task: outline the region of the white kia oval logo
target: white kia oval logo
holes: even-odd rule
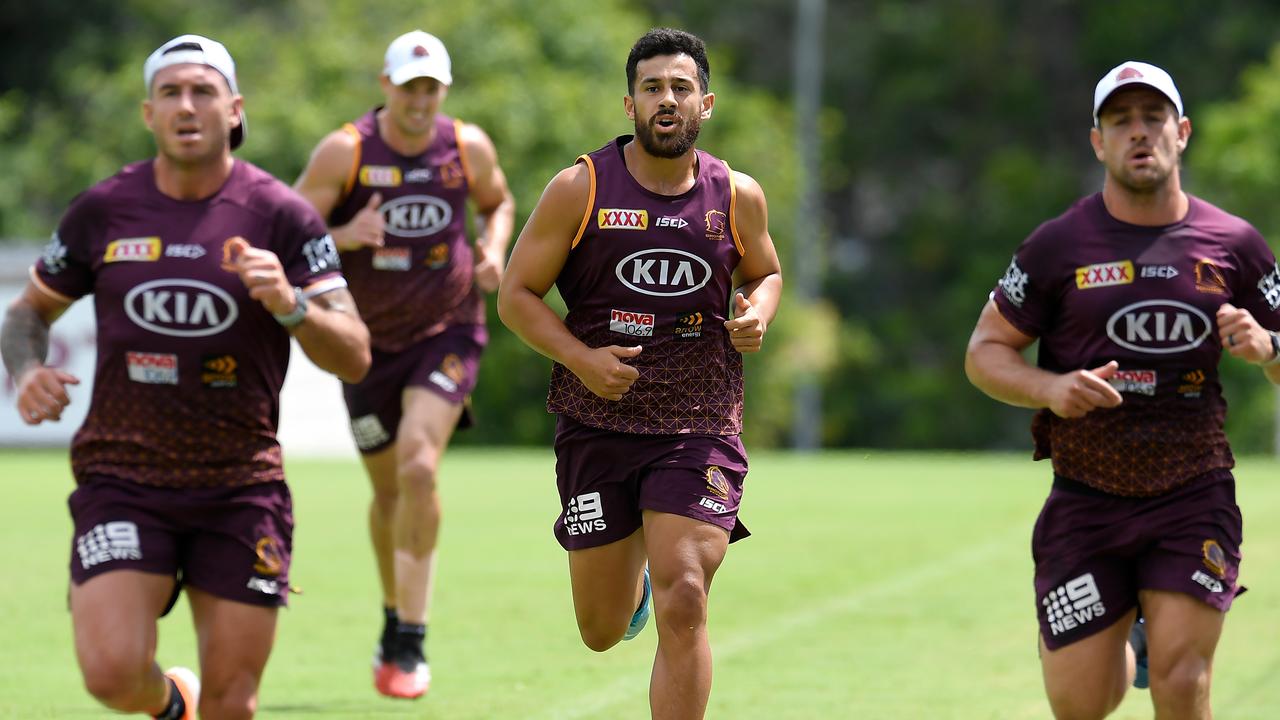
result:
[[[1210,319],[1203,311],[1186,303],[1170,300],[1147,300],[1128,305],[1115,312],[1107,322],[1107,335],[1116,344],[1133,351],[1149,354],[1171,354],[1193,349],[1201,345],[1213,328]]]
[[[177,337],[202,337],[218,334],[232,325],[238,317],[238,305],[228,292],[210,283],[189,279],[160,279],[142,283],[131,290],[124,299],[125,314],[138,326],[159,334]]]
[[[633,253],[619,262],[616,268],[616,275],[621,282],[632,290],[646,295],[667,297],[684,295],[698,290],[708,283],[712,275],[710,265],[699,256],[682,250],[655,248]]]
[[[384,217],[387,231],[400,237],[419,237],[432,235],[446,228],[452,220],[452,208],[446,201],[432,196],[424,195],[409,195],[384,203],[380,210]]]

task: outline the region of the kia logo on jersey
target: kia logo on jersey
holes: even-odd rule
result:
[[[1107,335],[1116,344],[1133,351],[1148,354],[1171,354],[1191,350],[1201,345],[1212,330],[1212,323],[1205,313],[1192,305],[1172,300],[1147,300],[1128,305],[1115,312],[1107,322]]]
[[[160,279],[143,283],[133,288],[124,298],[125,313],[136,325],[158,334],[176,337],[203,337],[217,334],[229,328],[238,317],[238,306],[228,292],[210,283],[191,279]]]
[[[452,219],[452,208],[446,201],[432,196],[424,195],[409,195],[387,202],[379,209],[385,218],[387,232],[402,237],[421,237],[435,234],[447,227]]]
[[[711,267],[704,259],[688,252],[674,249],[654,248],[630,254],[617,264],[616,271],[617,278],[627,287],[639,293],[652,296],[677,296],[689,294],[705,286],[711,278]]]

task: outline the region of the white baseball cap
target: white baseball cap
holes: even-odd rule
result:
[[[1108,97],[1119,89],[1131,85],[1145,85],[1154,89],[1168,98],[1174,105],[1180,118],[1184,114],[1182,100],[1171,76],[1164,70],[1148,63],[1137,61],[1126,61],[1115,67],[1100,79],[1095,89],[1093,111],[1094,123],[1098,124],[1098,114],[1101,107]]]
[[[452,84],[451,65],[448,53],[443,43],[436,37],[419,29],[400,36],[391,42],[386,52],[383,72],[394,85],[401,85],[419,77],[432,77],[447,86]]]
[[[149,94],[154,77],[159,70],[178,64],[199,64],[208,66],[219,72],[225,79],[230,90],[233,95],[239,94],[236,78],[234,61],[225,47],[221,43],[199,35],[188,34],[173,38],[159,47],[146,59],[144,66],[144,81]],[[240,115],[240,125],[232,130],[230,138],[230,146],[233,150],[242,144],[247,128],[247,122],[242,108]]]

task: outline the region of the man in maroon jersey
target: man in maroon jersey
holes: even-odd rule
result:
[[[654,718],[702,718],[710,694],[712,664],[707,629],[707,593],[730,542],[748,534],[736,517],[748,462],[740,440],[742,403],[742,352],[757,352],[777,308],[782,285],[780,266],[768,231],[765,195],[754,180],[693,145],[714,104],[704,43],[689,33],[663,28],[645,34],[629,52],[624,109],[635,125],[635,136],[621,136],[558,174],[549,184],[517,242],[499,293],[499,311],[505,323],[533,348],[555,361],[547,407],[559,415],[555,444],[562,511],[554,526],[557,539],[568,552],[576,621],[585,645],[599,652],[636,635],[648,618],[650,594],[658,617],[658,646],[650,688],[650,707]],[[555,283],[569,310],[563,321],[542,299]]]
[[[374,659],[374,684],[380,694],[413,699],[428,691],[430,674],[424,650],[441,513],[436,471],[455,426],[469,422],[466,400],[475,386],[480,356],[487,339],[483,294],[497,290],[513,225],[514,204],[492,142],[481,129],[446,116],[439,109],[452,83],[449,55],[439,39],[420,30],[397,37],[387,49],[381,84],[386,103],[323,139],[294,187],[326,217],[343,258],[344,271],[372,336],[375,362],[365,382],[344,386],[353,434],[375,491],[368,518],[382,589],[385,621]],[[466,234],[467,199],[474,204],[479,235],[473,246]]]
[[[1131,60],[1107,72],[1095,89],[1092,146],[1105,171],[1103,189],[1038,228],[1023,242],[982,312],[967,349],[966,372],[976,386],[1000,402],[1039,409],[1032,423],[1036,459],[1051,458],[1055,482],[1032,534],[1042,664],[1048,698],[1057,717],[1102,718],[1118,705],[1128,685],[1149,686],[1157,717],[1210,718],[1209,688],[1213,655],[1238,584],[1242,522],[1234,496],[1233,457],[1223,430],[1226,408],[1217,368],[1223,349],[1237,359],[1259,365],[1271,383],[1280,378],[1280,294],[1280,268],[1263,238],[1248,223],[1182,191],[1178,164],[1192,131],[1173,80],[1160,68]],[[1033,368],[1021,353],[1038,339],[1038,361]]]
[[[113,710],[179,718],[250,717],[255,710],[258,685],[274,640],[277,610],[287,598],[293,520],[276,432],[280,392],[288,362],[291,334],[316,364],[352,382],[361,379],[370,364],[369,337],[339,271],[337,252],[322,219],[302,198],[265,172],[232,156],[246,129],[233,61],[221,43],[186,34],[162,45],[145,62],[144,118],[157,143],[156,158],[132,164],[74,199],[32,273],[30,284],[8,310],[0,339],[5,365],[17,384],[19,413],[28,424],[58,420],[75,377],[45,365],[50,324],[76,299],[93,294],[97,324],[97,361],[90,409],[71,446],[71,459],[77,487],[68,500],[74,524],[70,600],[77,654],[86,688]],[[155,661],[158,617],[167,612],[185,585],[198,636],[203,687],[191,671],[179,667],[163,674]]]

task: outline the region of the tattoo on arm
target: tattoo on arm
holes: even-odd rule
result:
[[[43,365],[47,357],[49,346],[50,327],[34,308],[20,304],[9,307],[0,335],[0,353],[10,376],[16,382],[21,372],[33,363]]]

